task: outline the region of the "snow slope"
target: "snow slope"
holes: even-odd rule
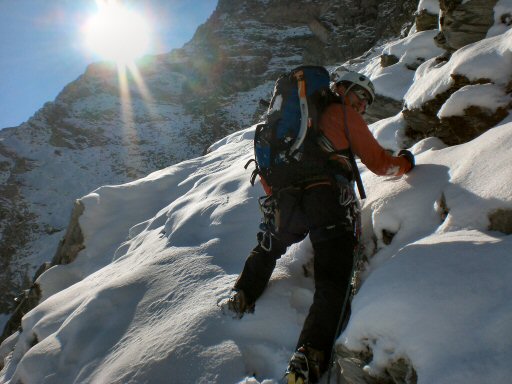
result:
[[[44,383],[57,382],[165,382],[169,376],[177,383],[205,382],[235,383],[254,373],[260,379],[278,380],[293,348],[312,297],[312,280],[303,276],[302,266],[312,255],[308,240],[291,248],[279,264],[268,289],[258,303],[255,314],[236,320],[221,315],[215,303],[227,294],[253,244],[259,216],[255,202],[262,189],[250,186],[243,165],[250,157],[253,128],[232,135],[215,145],[210,154],[149,175],[144,179],[126,185],[102,187],[82,199],[86,209],[81,221],[87,247],[73,264],[55,267],[39,278],[46,300],[24,318],[23,332],[2,345],[4,355],[16,341],[14,352],[9,354],[1,378],[4,382]],[[418,371],[419,383],[480,383],[492,376],[492,383],[505,383],[512,372],[507,357],[512,351],[512,317],[510,271],[511,237],[487,231],[486,213],[498,207],[512,207],[509,184],[512,179],[510,144],[512,140],[512,123],[507,123],[462,146],[440,149],[437,140],[427,140],[416,145],[418,167],[404,178],[378,178],[365,171],[364,179],[370,198],[365,205],[366,230],[372,229],[377,236],[382,228],[397,233],[390,245],[382,247],[370,263],[363,286],[355,298],[352,320],[340,340],[355,350],[369,345],[376,355],[370,369],[376,370],[400,356],[407,356]],[[434,206],[442,192],[451,211],[443,224]],[[478,159],[490,157],[502,166],[489,173],[488,164]],[[466,156],[477,151],[480,156]]]
[[[227,295],[254,244],[259,221],[257,199],[263,192],[259,185],[251,188],[244,165],[251,156],[254,127],[233,134],[213,145],[207,155],[169,167],[129,184],[101,187],[81,199],[86,209],[80,220],[86,247],[72,264],[53,267],[39,278],[44,301],[23,318],[23,332],[8,338],[0,348],[0,355],[5,364],[0,374],[1,383],[257,383],[276,383],[281,378],[312,299],[313,281],[303,275],[303,265],[313,257],[309,239],[291,247],[279,262],[269,286],[257,304],[255,313],[237,321],[221,314],[216,304]],[[376,374],[389,363],[402,357],[409,360],[418,373],[418,383],[509,383],[512,372],[509,362],[512,351],[512,282],[511,236],[489,230],[489,214],[497,209],[512,209],[512,117],[470,142],[449,148],[433,137],[418,143],[411,149],[417,155],[417,167],[403,178],[377,177],[362,168],[368,197],[363,206],[364,243],[368,254],[372,256],[363,275],[363,285],[354,299],[351,321],[338,341],[355,351],[370,348],[375,356],[367,369]],[[473,59],[462,67],[472,74],[490,69],[480,67],[477,55],[504,52],[496,68],[511,68],[510,31],[485,40],[485,51],[477,43],[464,52]],[[400,115],[375,124],[372,128],[393,142],[402,127]],[[397,84],[411,83],[415,89],[434,90],[436,75],[404,80],[399,70],[395,73]],[[461,105],[471,105],[471,92],[457,94],[459,107],[450,109],[452,113],[462,113]],[[394,235],[390,244],[384,243],[383,230]]]

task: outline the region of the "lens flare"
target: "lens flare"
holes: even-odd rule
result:
[[[98,12],[90,17],[84,27],[85,42],[88,49],[102,59],[115,62],[119,65],[128,65],[138,58],[147,53],[150,45],[150,39],[151,33],[147,22],[141,15],[113,1],[106,2],[97,2],[98,6]]]

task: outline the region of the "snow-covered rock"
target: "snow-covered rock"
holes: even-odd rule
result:
[[[440,62],[435,58],[428,60],[418,68],[415,74],[415,81],[405,96],[405,105],[403,115],[407,123],[407,135],[413,142],[423,137],[434,136],[441,138],[446,144],[456,144],[469,141],[507,117],[512,106],[512,30],[499,35],[490,37],[464,47],[453,53],[449,60]]]

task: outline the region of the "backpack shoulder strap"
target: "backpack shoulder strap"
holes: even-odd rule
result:
[[[366,195],[359,170],[357,166],[353,152],[351,148],[352,147],[350,137],[348,126],[348,122],[346,110],[346,105],[342,98],[342,103],[344,122],[344,129],[345,133],[349,146],[348,151],[349,155],[349,159],[353,169],[354,175],[358,190],[361,199],[365,199]]]

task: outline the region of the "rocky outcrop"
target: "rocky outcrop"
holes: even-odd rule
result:
[[[512,234],[512,209],[497,209],[489,214],[489,218],[490,224],[489,229],[494,231],[498,231],[504,233],[508,235]]]
[[[441,12],[439,21],[440,31],[435,40],[440,47],[449,51],[454,51],[466,45],[483,39],[494,22],[494,10],[497,0],[472,0],[468,1],[458,0],[440,0],[440,6]]]
[[[61,241],[55,255],[52,260],[51,265],[68,264],[75,260],[79,252],[85,248],[83,234],[79,223],[79,219],[85,209],[81,201],[77,200],[74,205],[70,220],[64,237]]]
[[[434,135],[438,137],[448,145],[455,145],[470,141],[482,134],[508,116],[510,107],[512,109],[512,103],[506,108],[499,108],[494,111],[484,108],[476,106],[470,106],[464,110],[463,116],[452,116],[440,119],[440,124],[437,128]]]
[[[419,108],[413,109],[409,109],[405,108],[402,112],[404,118],[407,124],[405,135],[408,139],[407,145],[411,145],[424,138],[433,136],[441,139],[446,145],[456,145],[470,141],[497,124],[507,116],[512,108],[512,103],[509,104],[492,111],[482,107],[470,105],[465,109],[463,114],[454,116],[445,117],[440,119],[438,113],[443,105],[453,93],[465,86],[480,84],[490,84],[490,79],[478,79],[470,82],[465,76],[451,74],[453,81],[451,87],[446,91],[436,95],[434,99],[428,101]],[[512,93],[507,87],[506,92]]]
[[[416,29],[419,33],[421,31],[437,29],[439,25],[439,15],[430,13],[427,9],[422,9],[416,13],[415,20]]]
[[[339,384],[416,384],[418,380],[417,374],[414,368],[408,360],[403,358],[397,360],[384,369],[378,377],[370,376],[364,368],[373,358],[370,350],[358,353],[349,350],[341,344],[336,345],[336,355],[335,362],[341,373],[341,376],[338,381]]]
[[[387,54],[383,53],[380,57],[380,66],[384,68],[395,64],[399,62],[399,58],[396,56],[392,54]]]
[[[32,309],[39,303],[41,296],[41,291],[38,285],[34,283],[28,289],[23,292],[23,294],[17,297],[16,300],[17,305],[11,316],[6,324],[0,337],[0,343],[4,341],[5,339],[19,330],[21,330],[21,321],[24,315]]]

